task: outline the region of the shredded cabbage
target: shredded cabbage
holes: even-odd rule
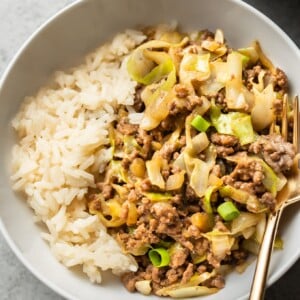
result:
[[[160,188],[160,189],[164,189],[165,187],[165,182],[161,173],[161,170],[163,166],[163,160],[161,156],[160,156],[158,152],[155,152],[158,154],[154,154],[151,160],[147,161],[146,164],[147,173],[150,180],[152,184]]]
[[[270,126],[274,119],[275,118],[273,108],[273,103],[276,98],[276,93],[274,92],[272,84],[270,84],[261,92],[260,92],[254,88],[253,90],[255,98],[255,104],[251,112],[251,116],[252,122],[254,129],[258,131],[262,130],[267,127]]]
[[[230,112],[226,114],[221,113],[220,109],[216,106],[212,106],[210,115],[212,124],[216,128],[217,132],[223,134],[227,134],[236,136],[239,140],[241,145],[245,145],[254,142],[256,139],[256,135],[253,129],[250,115],[245,113],[235,112]]]
[[[201,55],[197,54],[196,54],[189,53],[185,54],[181,62],[180,67],[179,74],[180,82],[190,85],[192,80],[196,80],[200,82],[205,80],[209,78],[210,76],[210,66],[209,62],[210,58],[210,54],[205,54]]]

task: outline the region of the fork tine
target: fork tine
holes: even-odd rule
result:
[[[296,153],[300,152],[299,151],[299,131],[300,133],[299,126],[299,100],[297,95],[294,99],[293,104],[293,140],[293,144],[295,148]]]
[[[281,133],[285,141],[287,141],[288,135],[288,95],[286,94],[284,94],[283,101],[282,119],[281,129]]]

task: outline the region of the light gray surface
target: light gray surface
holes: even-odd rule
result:
[[[36,29],[40,25],[61,8],[74,1],[72,0],[0,0],[0,76],[15,53],[23,43]],[[41,283],[25,269],[8,247],[0,233],[0,300],[23,300],[40,299],[42,300],[63,299]],[[269,6],[270,1],[252,0],[247,1],[261,9],[281,25],[299,45],[299,29],[297,29],[296,19],[291,18],[286,12],[295,13],[299,6],[295,3],[298,1],[287,1],[288,4],[281,7],[282,1],[275,1],[271,9]],[[291,289],[286,289],[287,283],[291,287],[291,283],[296,282],[299,274],[299,262],[294,267],[282,280],[273,286],[267,295],[266,299],[282,299],[284,294],[284,299],[297,299],[291,293]],[[299,285],[294,284],[292,290],[299,289]]]
[[[0,74],[2,74],[11,59],[28,37],[42,24],[57,11],[68,4],[73,2],[73,0],[0,0]],[[8,247],[0,233],[0,300],[30,300],[34,299],[45,300],[58,300],[63,299],[53,292],[34,277],[18,260]]]

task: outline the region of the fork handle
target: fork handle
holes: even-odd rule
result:
[[[270,260],[274,242],[278,226],[282,211],[282,209],[278,209],[273,216],[271,213],[268,218],[265,230],[264,235],[257,260],[257,262],[252,284],[249,300],[262,300],[264,297],[265,288],[267,279]]]

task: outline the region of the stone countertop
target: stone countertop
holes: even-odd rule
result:
[[[40,25],[60,9],[75,0],[0,0],[0,76],[12,57],[23,43],[36,29]],[[34,277],[18,260],[12,252],[0,233],[0,300],[30,300],[34,299],[51,300],[64,300],[59,296]],[[263,0],[247,0],[247,2],[260,10],[272,19],[300,46],[300,4],[299,0],[273,1]],[[300,286],[299,282],[300,274],[300,261],[298,261],[285,275],[267,290],[265,299],[270,300],[290,300],[299,299],[300,291]]]

